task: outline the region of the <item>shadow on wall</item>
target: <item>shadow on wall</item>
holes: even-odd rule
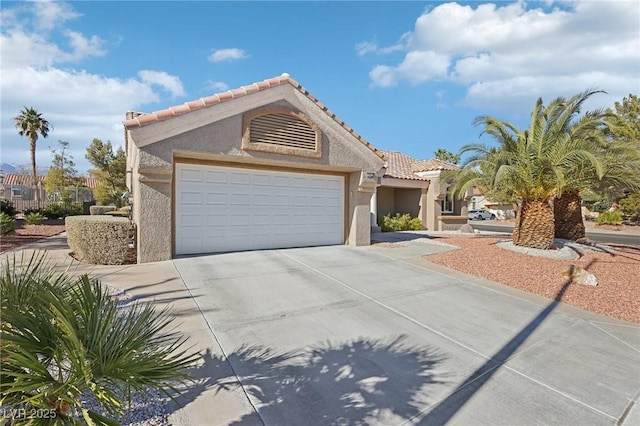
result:
[[[429,403],[429,386],[445,383],[443,374],[435,373],[436,367],[444,358],[433,350],[405,345],[405,337],[401,336],[386,341],[363,339],[337,344],[328,342],[297,352],[281,352],[261,346],[242,346],[228,356],[228,365],[223,357],[212,356],[208,351],[203,357],[204,363],[193,372],[199,383],[177,400],[182,406],[195,399],[201,392],[210,387],[218,390],[235,390],[240,387],[236,374],[257,408],[259,420],[255,414],[245,416],[234,424],[262,423],[269,424],[298,424],[303,418],[305,424],[368,424],[375,418],[379,422],[387,419],[393,423],[411,418],[419,414],[419,407]]]

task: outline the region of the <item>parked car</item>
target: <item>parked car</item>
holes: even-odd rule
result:
[[[496,219],[496,215],[486,210],[470,210],[468,213],[468,219],[471,220],[483,220],[488,219],[492,220]]]

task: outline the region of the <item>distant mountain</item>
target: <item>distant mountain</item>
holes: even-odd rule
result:
[[[18,166],[6,163],[2,163],[1,165],[0,163],[0,171],[1,169],[3,173],[16,173],[18,169]]]
[[[5,174],[11,174],[15,173],[22,174],[31,174],[31,165],[29,164],[21,165],[5,163],[1,163],[0,166],[0,170]],[[49,172],[49,167],[37,166],[37,173],[40,175],[45,175]]]

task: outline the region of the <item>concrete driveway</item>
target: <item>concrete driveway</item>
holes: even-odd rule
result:
[[[510,425],[543,424],[640,424],[640,411],[637,406],[640,387],[640,329],[637,325],[607,318],[431,264],[420,256],[448,248],[414,241],[361,248],[342,246],[221,254],[177,259],[172,262],[206,322],[206,329],[185,330],[199,346],[209,347],[200,375],[206,381],[172,420],[178,424],[255,424],[278,425],[374,424],[389,425],[414,424]]]

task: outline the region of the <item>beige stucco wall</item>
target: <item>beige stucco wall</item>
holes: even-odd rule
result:
[[[416,188],[395,188],[394,200],[395,212],[397,213],[404,214],[408,213],[413,217],[418,217],[420,206],[420,200],[421,190]]]
[[[379,218],[391,213],[395,213],[395,199],[394,188],[386,187],[377,187],[377,214]]]
[[[339,125],[316,105],[291,86],[284,85],[201,110],[143,127],[129,130],[128,168],[131,172],[131,191],[133,195],[133,217],[137,227],[138,259],[140,263],[170,259],[173,254],[173,236],[172,199],[174,162],[182,158],[210,161],[212,165],[228,162],[243,164],[256,164],[279,168],[294,168],[312,172],[316,170],[349,174],[349,185],[347,193],[346,242],[355,245],[365,245],[370,243],[370,223],[369,206],[372,190],[361,186],[362,173],[377,173],[384,164],[383,160]],[[317,159],[271,153],[242,150],[243,112],[269,106],[285,106],[301,111],[316,123],[322,133],[322,157]]]

